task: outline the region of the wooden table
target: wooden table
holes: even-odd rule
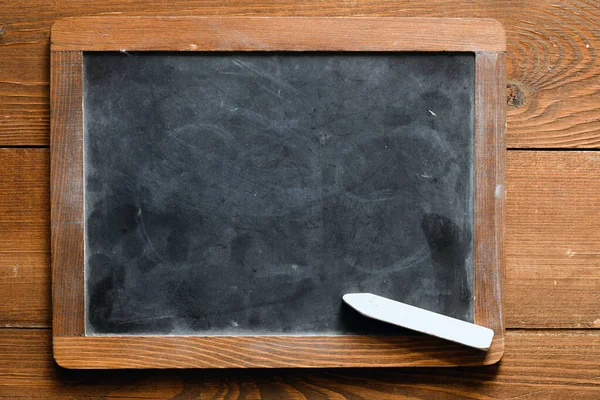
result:
[[[101,1],[0,0],[0,398],[218,398],[356,398],[375,399],[398,398],[585,398],[600,399],[600,201],[600,152],[600,98],[600,3],[577,1],[435,1],[387,2],[379,0],[356,2],[324,0],[316,3],[287,1],[201,1],[159,0],[135,4],[127,0]],[[506,277],[504,295],[507,332],[505,356],[500,365],[481,368],[436,369],[169,371],[71,371],[57,368],[51,357],[50,312],[49,164],[49,28],[57,18],[117,12],[140,15],[202,15],[206,14],[423,16],[495,18],[505,26],[508,39],[508,115]]]

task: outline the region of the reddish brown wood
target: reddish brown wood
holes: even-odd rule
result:
[[[83,143],[82,86],[82,53],[78,51],[54,51],[52,55],[51,82],[51,125],[51,239],[52,261],[53,303],[53,331],[56,336],[75,336],[84,334],[84,262],[83,247],[84,243],[83,230],[84,225],[83,206]]]
[[[600,46],[600,3],[540,0],[524,2],[496,2],[485,0],[430,1],[421,0],[399,3],[378,0],[359,2],[320,1],[190,0],[158,0],[150,2],[109,1],[4,1],[0,7],[0,143],[4,146],[49,145],[49,27],[60,17],[107,13],[141,13],[152,15],[258,14],[305,15],[433,16],[494,18],[503,24],[508,34],[507,67],[512,96],[508,117],[509,147],[598,148],[600,117],[597,95],[600,87],[598,53]],[[507,331],[505,356],[500,364],[481,368],[440,369],[279,371],[275,370],[161,371],[65,371],[53,365],[50,333],[44,330],[0,329],[0,398],[140,398],[300,398],[317,399],[334,398],[395,399],[399,398],[600,399],[600,385],[598,381],[599,337],[596,330]],[[507,243],[506,326],[511,327],[600,327],[598,309],[600,289],[600,229],[600,188],[600,157],[595,152],[509,151],[507,167]],[[22,198],[6,194],[8,208],[14,211],[0,222],[0,293],[14,305],[14,314],[4,313],[3,325],[47,326],[50,318],[49,300],[49,261],[37,261],[37,255],[49,250],[49,213],[29,201],[47,196],[47,174],[43,177],[36,166],[49,156],[44,149],[9,149],[0,157],[1,197],[7,189],[19,193],[21,180],[46,179],[46,189],[36,186]],[[16,170],[10,159],[28,161],[28,167]],[[18,276],[12,277],[12,269],[17,262],[20,266]],[[7,209],[4,202],[0,215]]]
[[[339,16],[493,18],[503,25],[507,33],[507,70],[509,89],[508,126],[507,135],[509,148],[600,148],[600,108],[597,97],[600,86],[600,64],[599,60],[600,36],[596,34],[600,26],[600,3],[558,0],[505,1],[473,0],[440,1],[414,0],[398,3],[381,0],[353,2],[335,0],[265,0],[154,0],[150,3],[119,0],[106,1],[69,1],[15,0],[2,2],[0,18],[3,31],[0,38],[0,145],[49,145],[49,46],[51,25],[59,18],[101,14],[181,16],[231,15],[258,16]]]
[[[503,336],[504,330],[503,321],[501,287],[504,265],[504,198],[505,176],[505,101],[504,93],[505,81],[505,55],[500,53],[476,53],[475,116],[475,213],[474,236],[475,296],[475,322],[495,330],[494,341],[498,347],[503,347]]]
[[[487,353],[444,341],[427,335],[387,337],[349,336],[139,336],[107,336],[61,337],[55,335],[53,342],[55,359],[62,367],[84,369],[137,368],[231,368],[235,367],[256,368],[305,368],[425,366],[485,365],[498,361],[504,351],[503,338],[494,342],[493,346]]]
[[[493,366],[463,368],[341,369],[300,370],[294,369],[205,370],[201,371],[159,370],[63,370],[52,361],[51,336],[49,330],[3,329],[0,333],[0,398],[5,399],[138,399],[302,399],[458,399],[598,399],[600,395],[600,382],[598,378],[600,367],[600,332],[592,330],[585,331],[567,330],[530,330],[508,331],[506,337],[506,351],[502,362]]]
[[[48,149],[0,149],[0,252],[49,253],[49,192],[48,188],[49,174]]]
[[[479,51],[502,52],[506,50],[505,30],[495,20],[477,19],[350,17],[335,18],[327,17],[172,17],[130,17],[112,16],[65,19],[57,22],[52,29],[52,50],[114,51],[125,50],[230,51],[234,50],[255,51],[283,50],[302,51],[324,50],[329,51]]]
[[[560,152],[552,151],[509,151],[509,176],[507,190],[507,240],[506,320],[509,327],[600,328],[600,153],[595,151]]]
[[[0,149],[0,326],[21,327],[48,327],[49,323],[51,297],[49,288],[50,274],[49,263],[50,259],[49,183],[49,149],[5,149]]]
[[[600,316],[598,308],[600,301],[600,229],[600,186],[600,154],[592,151],[507,151],[507,189],[506,278],[503,293],[506,328],[600,328]],[[0,149],[0,308],[0,326],[51,327],[49,189],[49,151],[45,149],[14,149]]]
[[[50,253],[36,252],[15,252],[0,252],[0,327],[47,327],[50,323],[51,295],[49,288],[50,276]]]

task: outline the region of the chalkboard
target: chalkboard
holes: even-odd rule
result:
[[[119,334],[226,335],[326,335],[391,332],[345,308],[341,295],[354,292],[370,292],[471,322],[473,318],[474,134],[475,58],[473,53],[419,53],[237,52],[217,53],[87,52],[83,57],[86,335]]]
[[[65,368],[299,368],[483,365],[497,362],[503,355],[504,343],[501,280],[504,257],[505,93],[506,36],[500,23],[487,19],[364,17],[148,16],[110,16],[68,18],[53,25],[51,34],[50,105],[50,163],[53,356]],[[486,352],[441,339],[370,321],[343,304],[342,294],[366,291],[461,319],[494,330],[493,342]]]

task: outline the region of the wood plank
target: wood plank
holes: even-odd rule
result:
[[[565,398],[594,399],[600,397],[600,331],[508,331],[506,339],[506,355],[499,365],[483,367],[439,369],[433,368],[385,369],[271,370],[236,370],[176,371],[172,370],[104,371],[100,370],[80,371],[57,368],[51,357],[51,336],[49,330],[0,329],[0,398],[31,397],[42,399],[74,396],[78,398],[141,399],[170,398],[227,398],[231,399],[252,398],[276,399],[335,398],[363,398],[394,399],[404,396],[412,398],[463,398],[467,397],[492,399],[515,398]]]
[[[46,253],[18,252],[0,252],[0,327],[50,327],[51,292],[50,287],[50,255]]]
[[[512,151],[508,153],[507,222],[506,244],[507,260],[505,300],[507,327],[552,327],[573,328],[600,327],[600,152],[536,152]]]
[[[110,51],[274,51],[434,51],[505,52],[506,42],[503,28],[498,22],[488,19],[408,18],[370,17],[342,18],[320,17],[253,17],[249,16],[177,17],[139,17],[107,16],[62,19],[53,25],[51,38],[52,50]]]
[[[86,369],[149,368],[309,368],[370,367],[451,366],[486,365],[496,363],[502,356],[504,349],[504,334],[498,335],[487,352],[452,343],[427,335],[411,335],[387,337],[377,336],[164,336],[58,336],[54,334],[54,357],[60,366],[68,368]]]
[[[7,24],[3,14],[0,23],[2,30],[0,37],[0,91],[0,145],[6,146],[25,145],[47,145],[49,136],[49,48],[48,44],[50,30],[48,21],[42,22],[32,21],[25,23],[17,23]],[[3,12],[6,5],[2,4]]]
[[[74,336],[84,334],[84,250],[83,239],[84,231],[83,134],[82,87],[83,57],[80,51],[55,51],[52,56],[51,85],[51,152],[52,150],[50,183],[51,193],[51,241],[52,263],[52,291],[53,295],[52,314],[52,327],[55,335]]]
[[[0,149],[0,326],[49,326],[50,297],[49,242],[49,153],[47,149]]]
[[[0,77],[0,145],[5,146],[34,145],[46,146],[49,136],[49,96],[48,89],[50,85],[46,82],[35,83],[25,82],[16,82],[2,81]]]
[[[49,190],[48,186],[49,174],[49,149],[0,149],[0,202],[0,223],[2,227],[0,231],[0,251],[30,251],[30,248],[22,248],[14,246],[3,245],[4,241],[14,240],[14,237],[4,237],[5,224],[24,224],[22,235],[29,228],[26,224],[31,223],[35,224],[48,225],[49,221]]]
[[[506,282],[503,292],[505,307],[505,322],[508,327],[599,327],[600,266],[600,212],[600,152],[509,151],[507,162],[507,183]],[[29,297],[22,296],[11,300],[15,312],[10,316],[2,318],[1,326],[49,326],[50,312],[48,299],[50,287],[49,274],[50,267],[41,256],[28,253],[47,253],[49,249],[48,149],[1,149],[0,154],[0,205],[0,252],[19,252],[12,258],[6,258],[0,265],[0,288],[21,285],[20,293],[30,293]],[[0,301],[8,302],[9,296],[0,290]],[[14,264],[19,264],[19,275],[12,278]]]
[[[399,5],[381,0],[373,0],[349,4],[341,1],[301,2],[286,0],[259,2],[248,0],[217,1],[183,0],[170,1],[160,0],[149,3],[118,1],[109,2],[74,1],[52,2],[32,0],[25,5],[18,1],[2,3],[2,33],[0,39],[0,145],[45,145],[49,143],[47,101],[38,95],[48,90],[48,47],[50,26],[58,18],[104,13],[126,13],[140,15],[224,15],[228,14],[330,16],[351,15],[428,17],[493,18],[502,23],[507,31],[508,47],[508,147],[598,148],[600,144],[600,104],[597,100],[600,89],[600,67],[597,52],[600,47],[600,4],[568,1],[534,0],[524,3],[517,2],[461,1],[455,2],[418,0]]]
[[[504,329],[501,288],[505,265],[504,248],[505,204],[504,192],[506,163],[505,158],[505,104],[503,100],[505,81],[505,55],[501,53],[476,53],[475,97],[476,111],[474,124],[475,130],[475,206],[474,243],[475,323],[493,329],[495,333],[494,341],[501,337]]]

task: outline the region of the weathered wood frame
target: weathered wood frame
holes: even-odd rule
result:
[[[239,367],[372,367],[481,365],[495,363],[501,358],[504,348],[504,333],[501,294],[504,264],[505,78],[505,34],[500,24],[492,20],[475,19],[328,17],[137,17],[110,16],[63,19],[52,27],[51,46],[51,234],[53,297],[53,335],[54,357],[61,366],[72,368],[216,368]],[[492,328],[496,334],[490,350],[486,353],[426,336],[377,337],[373,336],[85,336],[84,266],[84,209],[82,72],[84,51],[378,51],[473,52],[475,56],[475,210],[474,248],[475,323]]]

